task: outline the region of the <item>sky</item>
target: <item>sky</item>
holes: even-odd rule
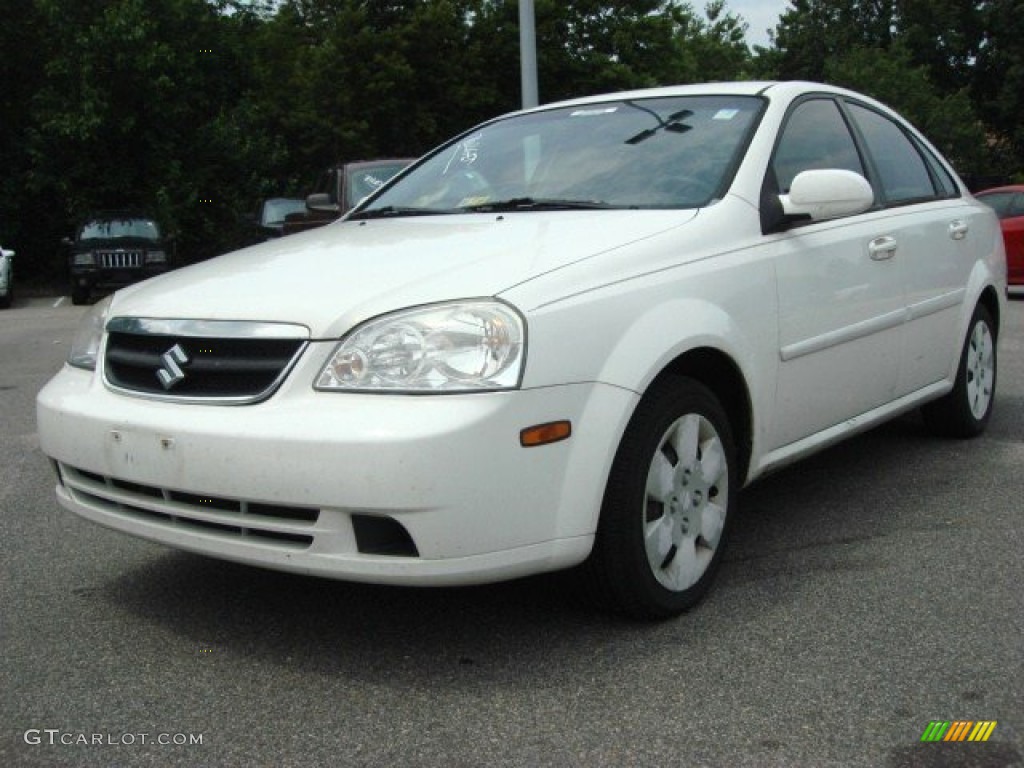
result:
[[[778,22],[780,16],[791,4],[786,0],[727,0],[727,10],[743,17],[749,25],[747,33],[747,41],[750,46],[759,45],[767,47],[769,43],[767,29],[774,29]],[[703,6],[702,0],[697,0],[691,4],[699,11]]]

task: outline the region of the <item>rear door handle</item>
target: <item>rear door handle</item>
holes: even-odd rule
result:
[[[969,229],[968,225],[963,220],[955,220],[949,224],[949,234],[952,239],[957,240],[962,240],[967,236]]]
[[[882,236],[871,241],[868,246],[869,254],[872,260],[879,261],[890,259],[895,253],[897,249],[897,242],[895,238],[891,236]]]

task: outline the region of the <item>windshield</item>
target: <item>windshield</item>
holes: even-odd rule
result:
[[[140,218],[104,218],[89,221],[80,229],[79,240],[127,238],[139,238],[153,240],[157,240],[161,237],[156,223],[150,219]]]
[[[348,180],[348,200],[357,202],[376,191],[408,164],[407,160],[390,164],[377,164],[369,167],[359,168],[353,168]]]
[[[475,210],[561,208],[690,208],[703,206],[723,193],[764,103],[757,97],[725,96],[717,97],[673,97],[615,101],[547,110],[501,119],[468,134],[438,152],[357,213],[355,217],[410,213],[433,213]]]

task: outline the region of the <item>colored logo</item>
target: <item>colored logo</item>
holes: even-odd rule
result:
[[[931,721],[921,736],[920,742],[961,742],[965,741],[978,742],[987,741],[997,725],[997,721]]]

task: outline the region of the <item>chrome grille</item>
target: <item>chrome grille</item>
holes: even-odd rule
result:
[[[243,500],[214,497],[139,484],[97,474],[60,463],[58,467],[62,483],[76,502],[113,514],[160,526],[233,539],[246,539],[248,543],[258,544],[294,551],[308,548],[313,542],[313,531],[321,512],[317,509],[267,504]]]
[[[117,268],[136,268],[141,267],[144,261],[144,252],[140,251],[126,251],[118,250],[116,251],[100,251],[96,252],[97,261],[100,267],[108,269]]]
[[[203,403],[238,404],[257,402],[270,396],[283,381],[305,348],[308,332],[304,327],[286,324],[225,321],[164,320],[140,318],[113,318],[107,325],[108,332],[103,373],[107,384],[118,390],[143,396]]]

